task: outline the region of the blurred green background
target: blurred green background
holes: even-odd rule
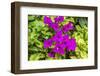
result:
[[[48,28],[49,27],[45,25],[43,21],[44,16],[40,15],[28,15],[28,59],[29,61],[40,60],[55,60],[52,58],[48,57],[48,51],[49,53],[50,49],[44,49],[43,44],[44,40],[49,38],[52,37],[53,33],[54,35],[54,31],[53,30]],[[68,56],[69,56],[68,59],[84,59],[88,57],[88,18],[86,17],[75,17],[67,16],[65,17],[64,18],[64,22],[62,22],[62,26],[70,21],[74,23],[74,25],[75,29],[73,33],[70,33],[69,31],[70,36],[74,37],[76,40],[77,46],[75,51],[74,52],[70,52]],[[66,59],[62,56],[60,56],[58,55],[57,59]],[[52,20],[55,16],[49,16]]]

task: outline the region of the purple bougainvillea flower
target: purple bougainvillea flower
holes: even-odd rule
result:
[[[65,51],[64,53],[64,48],[62,46],[62,44],[61,46],[58,42],[58,44],[56,44],[53,50],[53,52],[57,53],[61,55],[64,55]]]
[[[64,16],[56,16],[58,17],[54,18],[56,24],[57,23],[65,21],[64,20]]]
[[[48,55],[49,57],[54,58],[55,58],[55,53],[53,52],[49,52]]]
[[[51,29],[52,28],[56,31],[60,30],[59,29],[59,25],[56,23],[52,23],[51,25]]]
[[[61,45],[64,47],[62,48],[66,48],[68,46],[69,36],[70,35],[64,35],[63,38],[62,43],[61,41]]]
[[[49,25],[52,24],[52,21],[50,17],[44,16],[44,23]]]
[[[62,28],[63,33],[64,32],[68,32],[69,30],[73,30],[74,28],[73,23],[71,22],[67,23],[69,24],[65,24]]]
[[[61,42],[63,40],[62,31],[60,31],[56,32],[56,33],[52,39],[53,39],[53,41],[57,42]]]
[[[76,40],[73,38],[68,41],[67,50],[71,51],[75,51],[76,47]]]
[[[63,36],[63,40],[66,40],[64,41],[69,40],[69,34],[68,36],[67,34]]]
[[[49,48],[52,44],[52,39],[46,39],[48,40],[44,40],[44,48]]]
[[[48,16],[44,16],[44,23],[48,25],[49,27],[47,28],[52,28],[53,29],[55,33],[54,36],[53,35],[50,39],[44,40],[44,48],[50,48],[51,46],[52,50],[52,52],[51,50],[48,54],[49,57],[54,58],[55,58],[55,54],[58,53],[56,54],[64,55],[65,54],[65,50],[68,51],[75,51],[77,44],[76,45],[76,40],[74,38],[70,38],[70,36],[65,33],[67,32],[74,29],[73,23],[71,22],[70,22],[67,24],[66,24],[62,27],[59,26],[61,22],[65,21],[64,20],[64,17],[62,16],[57,16],[53,19],[55,20],[53,22],[52,19]]]

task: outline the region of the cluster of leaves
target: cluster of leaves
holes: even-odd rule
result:
[[[80,59],[81,57],[81,59],[89,57],[88,56],[88,29],[87,24],[88,26],[87,19],[88,18],[78,18],[80,19],[79,24],[76,24],[75,26],[76,30],[73,34],[72,36],[75,37],[77,43],[77,47],[75,51],[76,57],[76,58]]]
[[[44,16],[39,15],[37,16],[32,15],[28,15],[28,60],[51,60],[53,59],[48,56],[48,52],[50,52],[50,49],[45,49],[43,43],[45,39],[49,39],[54,33],[54,31],[53,30],[48,28],[48,26],[45,26],[44,22],[43,21]],[[63,23],[61,24],[63,25],[69,22],[70,21],[74,23],[74,25],[75,29],[73,33],[71,33],[69,32],[70,35],[75,38],[77,43],[77,47],[75,51],[74,52],[70,52],[69,51],[68,56],[62,56],[56,55],[58,56],[57,59],[64,59],[66,58],[71,59],[75,59],[73,58],[78,59],[87,58],[88,54],[88,33],[87,22],[88,22],[86,17],[65,17],[65,19]],[[49,16],[52,18],[51,19],[55,17],[53,16]]]

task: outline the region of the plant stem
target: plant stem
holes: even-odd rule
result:
[[[70,59],[69,54],[68,50],[67,52],[66,50],[65,57],[66,59]]]

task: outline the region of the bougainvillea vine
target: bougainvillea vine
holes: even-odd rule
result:
[[[55,58],[55,54],[63,55],[67,53],[65,52],[75,51],[77,44],[76,43],[76,39],[71,37],[70,36],[68,33],[69,32],[72,30],[74,30],[74,26],[72,22],[69,22],[62,26],[61,27],[61,23],[64,21],[64,17],[62,16],[56,16],[53,21],[49,16],[44,16],[44,22],[46,26],[47,24],[48,28],[52,28],[53,29],[55,33],[51,38],[44,40],[44,48],[50,48],[51,50],[48,54],[49,57],[54,58]]]

